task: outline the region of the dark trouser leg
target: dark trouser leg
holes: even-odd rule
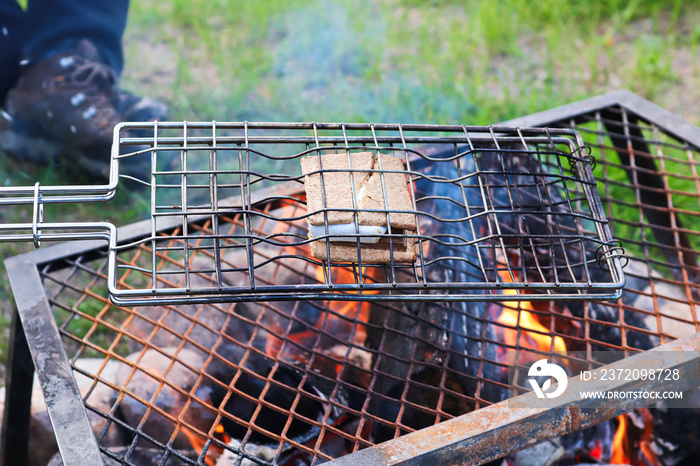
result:
[[[18,3],[14,0],[0,0],[0,107],[4,101],[6,93],[15,85],[18,76],[21,51],[23,47],[25,39],[25,15]]]
[[[27,33],[28,39],[24,49],[24,57],[32,61],[50,56],[54,52],[72,49],[79,39],[88,39],[95,44],[103,56],[105,63],[109,64],[117,73],[121,73],[123,66],[122,37],[126,24],[129,0],[30,0],[28,4],[27,19]]]

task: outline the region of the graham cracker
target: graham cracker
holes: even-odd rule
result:
[[[352,186],[354,186],[359,225],[388,226],[387,212],[367,212],[367,209],[383,209],[412,211],[413,207],[405,173],[388,173],[383,170],[405,172],[404,163],[401,159],[383,153],[377,157],[375,152],[351,152],[348,162],[348,153],[330,154],[322,154],[319,164],[319,156],[308,156],[301,159],[302,170],[305,175],[305,186],[308,212],[313,213],[308,220],[311,225],[324,225],[325,216],[322,210],[326,207],[329,225],[351,223],[355,221],[354,211],[341,211],[332,209],[353,209],[353,193]],[[416,231],[416,225],[414,213],[389,213],[389,218],[393,232],[405,230]],[[309,174],[321,170],[321,163],[323,167],[323,185],[321,181],[321,173]],[[386,191],[387,207],[385,207],[384,191]],[[370,172],[365,170],[379,170],[383,172]],[[352,166],[352,181],[349,173]],[[329,173],[325,170],[340,170]],[[384,180],[384,190],[382,186],[382,176]],[[324,207],[324,192],[326,203]]]
[[[361,244],[361,255],[362,263],[371,264],[386,264],[391,263],[391,247],[389,238],[383,238],[377,244]],[[357,244],[356,242],[330,242],[330,262],[344,262],[359,263],[359,258]],[[393,261],[396,263],[406,263],[415,262],[416,258],[416,250],[415,239],[411,238],[393,238]],[[326,241],[322,240],[318,240],[310,243],[311,253],[312,257],[322,260],[329,260],[327,256]]]

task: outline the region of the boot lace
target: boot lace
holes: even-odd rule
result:
[[[56,77],[55,86],[78,91],[70,97],[71,105],[82,110],[81,115],[85,120],[94,119],[100,127],[106,127],[114,118],[115,112],[112,102],[112,98],[117,81],[117,76],[114,70],[108,65],[78,56],[65,56],[58,62],[67,72]]]

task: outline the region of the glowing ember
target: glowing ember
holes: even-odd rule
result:
[[[598,440],[595,444],[594,448],[591,449],[589,453],[591,457],[597,460],[601,460],[603,451],[601,443]]]

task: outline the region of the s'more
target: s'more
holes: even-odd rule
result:
[[[416,232],[416,221],[403,161],[390,155],[373,152],[344,152],[336,154],[325,154],[303,157],[301,163],[304,179],[308,212],[309,238],[326,237],[310,243],[312,257],[337,262],[355,262],[372,263],[408,262],[416,261],[415,240],[409,236]],[[407,236],[392,236],[390,241],[388,233]],[[358,250],[358,237],[361,245]]]

